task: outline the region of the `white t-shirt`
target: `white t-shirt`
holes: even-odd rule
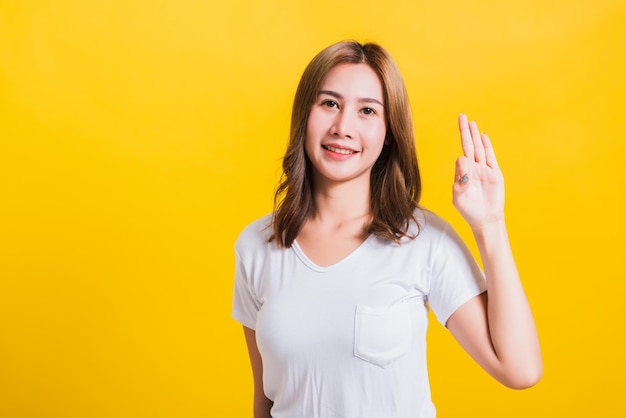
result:
[[[271,215],[261,218],[244,229],[236,243],[236,264],[233,317],[245,326],[256,331],[257,344],[263,361],[263,383],[266,396],[274,402],[271,413],[274,418],[363,418],[434,418],[436,411],[431,400],[426,361],[427,303],[444,326],[450,315],[464,302],[486,290],[483,274],[459,237],[445,221],[428,211],[418,210],[416,214],[422,230],[415,240],[405,239],[400,245],[388,242],[371,235],[355,250],[333,266],[320,267],[307,258],[296,242],[288,249],[278,248],[275,242],[269,242]]]

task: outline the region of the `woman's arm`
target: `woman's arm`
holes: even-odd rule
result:
[[[253,373],[254,387],[254,418],[271,418],[270,412],[273,402],[265,396],[263,389],[263,366],[262,361],[256,342],[255,331],[249,328],[244,326],[244,332]]]
[[[463,348],[490,374],[507,386],[520,389],[529,387],[539,382],[543,369],[538,337],[532,313],[519,277],[511,249],[504,220],[504,190],[503,179],[487,134],[479,134],[477,125],[473,122],[469,123],[465,115],[460,115],[459,122],[464,156],[457,159],[456,178],[453,190],[453,204],[470,225],[478,246],[487,282],[487,292],[470,300],[458,309],[449,319],[446,325]]]

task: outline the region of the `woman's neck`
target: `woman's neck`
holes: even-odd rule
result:
[[[314,187],[313,193],[316,211],[314,217],[319,222],[330,224],[341,224],[358,219],[369,219],[371,216],[369,182],[344,182],[330,184],[326,183],[322,186]]]

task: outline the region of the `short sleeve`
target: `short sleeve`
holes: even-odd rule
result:
[[[472,298],[486,291],[486,284],[483,273],[465,244],[458,235],[448,224],[444,223],[439,240],[433,253],[430,287],[428,298],[429,305],[435,314],[439,322],[445,326],[449,318],[459,307]]]
[[[246,271],[245,265],[238,251],[235,251],[236,257],[234,289],[232,315],[235,320],[245,326],[251,329],[256,329],[256,317],[261,305],[256,296],[251,286],[250,278]]]

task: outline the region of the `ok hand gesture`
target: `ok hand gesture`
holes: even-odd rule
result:
[[[479,229],[488,224],[504,220],[504,181],[488,136],[484,133],[480,133],[475,122],[468,122],[466,115],[462,114],[458,118],[462,147],[464,155],[457,159],[455,180],[453,188],[453,204],[463,217],[469,224],[472,229]]]

